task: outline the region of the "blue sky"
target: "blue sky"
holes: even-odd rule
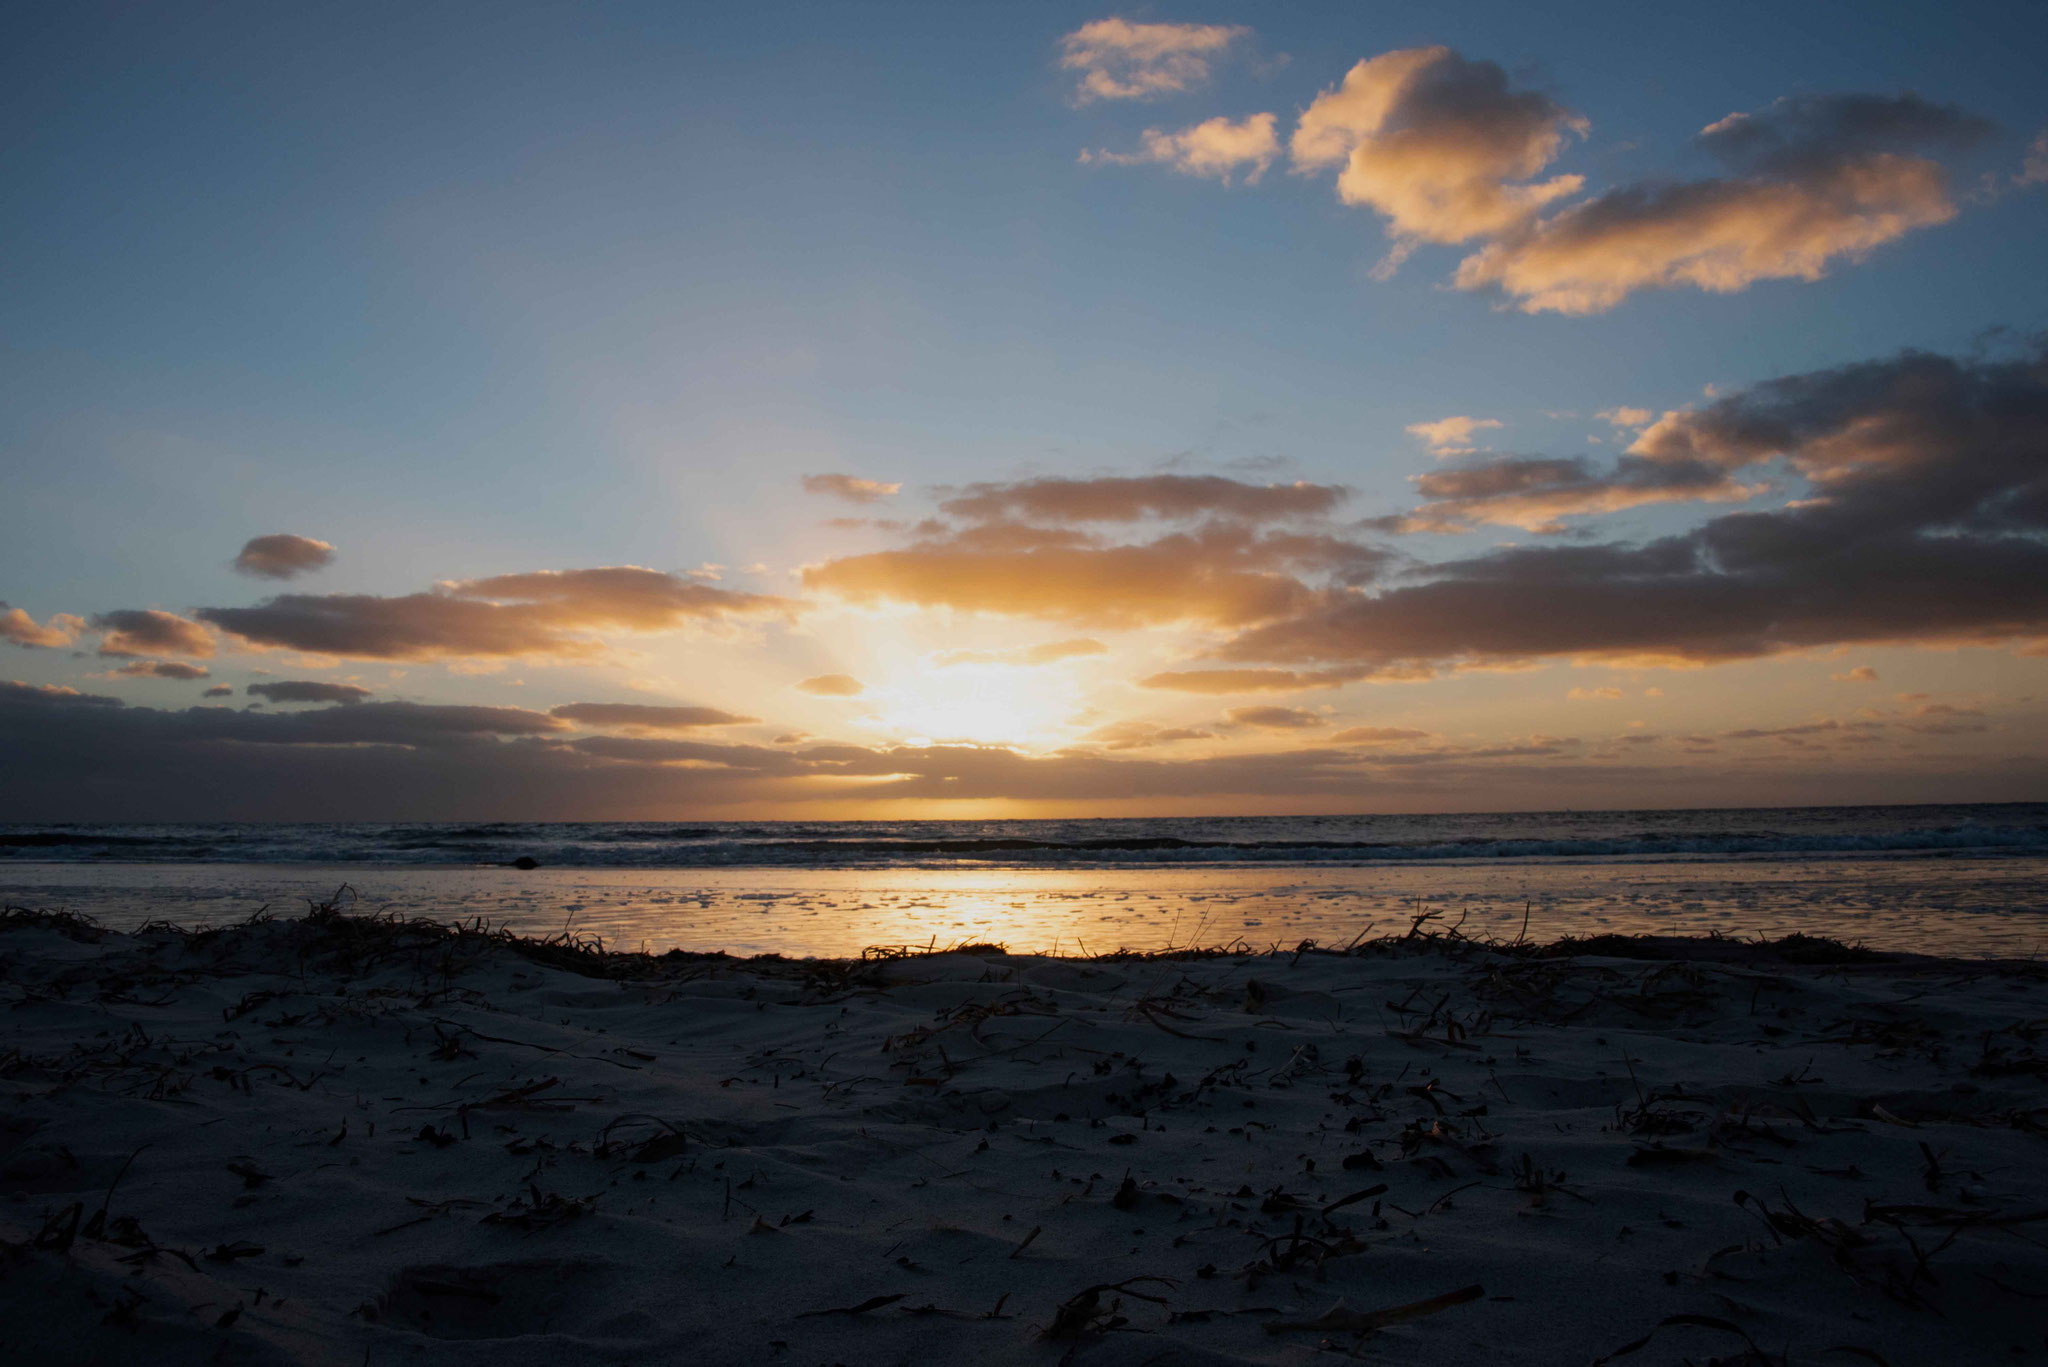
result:
[[[1631,439],[1598,410],[1684,411],[1754,385],[1921,349],[1967,359],[2001,326],[2020,339],[2048,321],[2048,186],[2014,183],[2048,115],[2039,69],[2048,11],[2012,3],[1945,6],[1342,5],[1112,11],[1096,6],[14,6],[4,23],[0,332],[0,598],[33,619],[151,607],[183,616],[284,591],[405,596],[444,580],[627,563],[674,574],[712,563],[725,589],[802,598],[800,567],[870,552],[904,533],[819,525],[835,515],[923,517],[941,485],[1171,473],[1349,487],[1348,519],[1401,513],[1436,460],[1408,426],[1460,414],[1485,419],[1476,452],[1608,459]],[[1722,175],[1697,134],[1720,118],[1787,98],[1917,94],[1993,125],[1941,154],[1954,217],[1827,260],[1823,279],[1760,279],[1732,293],[1645,287],[1590,315],[1518,311],[1499,289],[1452,289],[1452,272],[1490,237],[1420,245],[1384,280],[1388,219],[1279,159],[1254,184],[1093,159],[1208,119],[1274,113],[1280,135],[1362,60],[1437,44],[1586,120],[1541,174],[1584,176],[1584,193]],[[850,721],[797,697],[778,713],[757,699],[772,672],[875,672],[874,640],[902,652],[1061,634],[968,603],[899,632],[825,610],[722,637],[637,641],[638,663],[406,663],[331,658],[319,667],[428,704],[517,705],[512,687],[555,689],[535,707],[622,688],[764,713],[763,726],[823,733]],[[1080,100],[1063,39],[1111,16],[1154,26],[1235,26],[1204,77],[1152,98]],[[2007,653],[1928,654],[1903,630],[1895,672],[2019,706],[2039,671]],[[107,678],[89,633],[76,648],[9,651],[5,677],[181,708],[161,679]],[[296,532],[339,548],[316,582],[254,584],[228,566],[250,536]],[[1548,731],[1514,675],[1446,672],[1398,711],[1524,708],[1508,726]],[[1599,518],[1602,545],[1685,530],[1720,507],[1664,502]],[[805,496],[800,478],[827,471],[903,485],[889,512]],[[225,636],[209,676],[229,684],[316,667]],[[1531,529],[1485,524],[1401,543],[1423,562],[1480,554]],[[1779,725],[1813,717],[1826,703],[1777,655],[1760,660]],[[1146,659],[1201,658],[1213,633],[1145,644]],[[918,737],[886,724],[861,739],[1024,742],[1008,733]],[[1731,729],[1742,721],[1717,697],[1680,723]],[[1073,701],[1099,726],[1127,704],[1081,688]],[[1567,692],[1560,665],[1545,667],[1544,709]]]

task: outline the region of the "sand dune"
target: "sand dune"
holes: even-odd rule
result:
[[[1877,958],[1813,944],[1610,941],[1533,954],[1420,937],[1323,952],[1081,960],[971,952],[846,961],[627,956],[336,914],[199,932],[109,933],[62,918],[13,914],[0,932],[0,1355],[20,1362],[644,1363],[1282,1363],[1333,1351],[1399,1362],[2028,1361],[2041,1357],[2048,1268],[2048,975],[2038,967]]]

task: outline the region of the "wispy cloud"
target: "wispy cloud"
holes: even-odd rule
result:
[[[1173,132],[1147,128],[1141,135],[1139,149],[1125,153],[1107,149],[1082,152],[1081,161],[1124,165],[1159,164],[1185,175],[1218,180],[1227,185],[1239,177],[1247,184],[1256,184],[1280,153],[1275,114],[1261,113],[1236,121],[1220,116]]]
[[[1450,416],[1439,420],[1409,424],[1405,430],[1425,442],[1432,454],[1442,456],[1465,454],[1477,449],[1473,437],[1480,431],[1501,429],[1504,425],[1500,420],[1460,416]]]
[[[1080,75],[1073,99],[1082,104],[1103,100],[1140,100],[1184,92],[1208,81],[1214,64],[1251,31],[1239,26],[1134,22],[1113,16],[1086,24],[1062,38],[1060,66]]]
[[[902,487],[900,483],[885,482],[838,473],[804,475],[801,486],[807,493],[834,497],[857,504],[866,505],[898,494]]]

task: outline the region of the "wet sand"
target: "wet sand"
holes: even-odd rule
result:
[[[568,927],[619,948],[829,956],[855,954],[871,944],[988,940],[1019,950],[1067,953],[1244,940],[1255,945],[1339,942],[1405,928],[1418,912],[1434,909],[1475,935],[1514,936],[1523,926],[1538,940],[1599,933],[1763,936],[1816,935],[1888,949],[1953,956],[2027,957],[2048,954],[2048,869],[2038,857],[1929,856],[1830,858],[1666,858],[1437,861],[1325,867],[1244,865],[1042,868],[973,865],[952,867],[615,869],[242,864],[8,863],[0,868],[0,904],[85,911],[119,929],[162,918],[188,925],[237,921],[262,907],[297,913],[349,883],[357,910],[485,922],[543,936]]]

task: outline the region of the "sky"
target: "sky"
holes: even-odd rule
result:
[[[108,6],[24,4],[0,17],[0,646],[0,820],[817,818],[1432,811],[2048,800],[2048,11],[2027,4],[1417,5]]]

